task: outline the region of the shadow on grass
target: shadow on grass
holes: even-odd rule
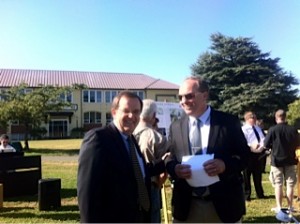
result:
[[[274,216],[269,216],[271,215],[267,216],[253,217],[250,219],[245,219],[241,222],[246,223],[279,223],[279,222],[276,218],[274,213]]]
[[[44,219],[49,220],[66,221],[79,222],[80,216],[79,217],[79,212],[77,213],[71,212],[67,212],[49,211],[43,211],[39,212],[33,212],[35,213],[27,212],[20,212],[16,214],[12,213],[1,214],[1,217],[5,218],[22,219]]]
[[[68,198],[77,197],[77,189],[61,189],[61,198]]]
[[[19,211],[27,209],[25,210],[34,210],[35,212],[36,208],[27,207],[23,206],[25,207],[4,207],[0,208],[1,216],[2,218],[3,216],[3,214],[7,212],[9,213],[14,212],[18,212],[19,214]]]
[[[78,155],[79,153],[79,149],[62,150],[58,149],[30,149],[25,151],[25,152],[27,155],[34,154],[53,155]]]
[[[7,198],[6,196],[4,200],[8,202],[13,202],[22,201],[33,202],[38,200],[38,196],[36,193],[35,195],[23,196],[13,197],[9,197]]]
[[[38,194],[35,195],[27,196],[12,197],[6,198],[5,197],[5,201],[11,202],[22,201],[26,201],[31,202],[38,201]],[[60,194],[61,192],[61,199],[65,199],[75,197],[77,197],[77,190],[75,189],[61,189]]]
[[[0,208],[1,218],[12,218],[16,220],[20,219],[20,220],[24,219],[28,220],[29,219],[36,220],[40,219],[44,222],[56,222],[60,221],[75,222],[79,222],[80,217],[79,216],[79,209],[77,204],[69,205],[62,205],[58,208],[40,211],[39,208],[38,195],[34,195],[32,196],[28,196],[14,197],[5,199],[5,201],[10,202],[20,203],[25,202],[36,202],[33,207],[26,206],[26,205],[18,207],[12,207],[14,206]],[[75,198],[77,195],[77,189],[61,189],[61,199]]]
[[[275,199],[275,196],[273,195],[267,195],[263,198],[256,198],[258,197],[254,198],[251,198],[251,200],[262,200]]]

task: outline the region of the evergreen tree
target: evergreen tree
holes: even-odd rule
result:
[[[287,119],[288,123],[295,126],[299,129],[300,127],[300,99],[297,99],[297,100],[290,104],[288,106]]]
[[[292,73],[284,71],[278,64],[279,58],[270,59],[270,53],[262,53],[257,44],[252,41],[251,38],[239,37],[237,38],[227,37],[219,33],[211,34],[212,47],[211,45],[210,50],[200,55],[196,63],[191,66],[193,75],[199,75],[203,77],[208,81],[210,88],[210,102],[213,107],[217,109],[237,115],[242,119],[243,115],[246,110],[252,110],[257,114],[258,118],[263,118],[268,127],[274,121],[274,113],[278,108],[287,109],[287,106],[296,99],[298,90],[292,89],[292,85],[298,84],[298,80],[294,77]]]

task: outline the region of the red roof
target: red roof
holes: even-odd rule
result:
[[[175,90],[180,89],[178,85],[160,79],[156,79],[147,75],[143,74],[135,73],[119,73],[97,72],[64,71],[46,70],[38,70],[16,69],[0,69],[0,87],[6,87],[17,86],[22,83],[26,83],[30,87],[38,87],[39,85],[66,86],[71,86],[74,84],[84,84],[88,86],[88,88],[95,89],[162,89]]]

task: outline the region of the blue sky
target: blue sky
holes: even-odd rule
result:
[[[300,1],[296,0],[283,1],[279,0],[58,0],[0,0],[0,68],[86,71],[109,72],[142,73],[178,84],[191,73],[190,66],[211,46],[210,35],[217,32],[233,37],[251,37],[253,41],[257,43],[262,52],[271,52],[271,58],[278,57],[282,59],[279,64],[284,70],[293,72],[296,77],[300,80],[300,21],[299,17]]]

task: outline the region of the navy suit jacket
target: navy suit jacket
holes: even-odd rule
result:
[[[78,177],[77,188],[81,223],[93,223],[108,222],[121,223],[136,222],[137,213],[139,209],[138,200],[138,195],[137,186],[128,151],[120,133],[112,123],[105,127],[94,129],[86,133],[81,146],[79,157]],[[146,185],[150,193],[150,177],[149,170],[141,153],[138,145],[133,137],[136,148],[143,159],[146,175]]]
[[[241,128],[240,122],[237,117],[218,111],[212,109],[210,117],[210,129],[207,153],[214,154],[214,158],[218,158],[224,161],[226,167],[225,172],[219,175],[220,181],[214,184],[209,186],[212,201],[219,216],[223,222],[237,222],[245,212],[245,202],[242,184],[242,177],[241,172],[246,166],[250,151]],[[189,145],[188,116],[185,116],[171,124],[170,131],[170,135],[168,141],[168,148],[171,152],[172,160],[167,165],[167,170],[174,181],[173,196],[172,201],[174,218],[183,221],[187,218],[190,207],[192,195],[192,189],[185,179],[178,178],[175,173],[175,166],[182,161],[182,157],[189,154]]]

